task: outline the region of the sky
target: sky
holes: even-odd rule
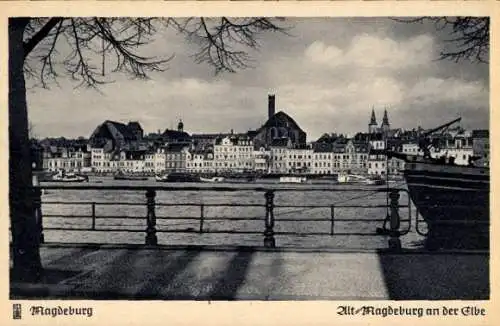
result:
[[[206,64],[195,64],[192,55],[198,50],[197,46],[171,30],[160,32],[152,45],[147,48],[147,54],[176,55],[169,63],[167,71],[151,73],[148,81],[133,79],[117,72],[106,76],[114,82],[99,86],[99,91],[79,87],[64,73],[47,89],[35,87],[29,79],[27,96],[30,121],[37,137],[89,137],[95,128],[106,119],[123,122],[139,121],[146,133],[175,128],[179,119],[183,120],[185,130],[190,133],[242,131],[260,128],[267,118],[267,94],[276,94],[276,112],[282,110],[291,116],[307,134],[307,141],[313,141],[324,133],[341,133],[351,135],[366,130],[373,107],[379,124],[386,108],[392,128],[410,129],[418,127],[430,128],[462,116],[462,126],[468,129],[489,128],[489,68],[487,64],[438,60],[439,52],[446,44],[447,33],[437,31],[432,24],[405,24],[391,19],[380,18],[288,18],[284,24],[291,28],[288,35],[277,33],[264,34],[259,37],[260,47],[258,51],[250,51],[252,67],[234,73],[214,74],[214,69]]]

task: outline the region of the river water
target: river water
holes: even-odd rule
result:
[[[387,248],[388,237],[379,235],[363,235],[375,233],[377,227],[383,227],[383,221],[369,221],[375,219],[384,219],[387,215],[387,207],[364,208],[356,207],[338,207],[344,205],[360,206],[387,205],[386,193],[375,191],[383,186],[340,185],[326,184],[285,185],[265,183],[231,184],[183,183],[158,183],[153,180],[143,181],[132,181],[114,180],[109,177],[91,177],[89,182],[77,186],[166,186],[179,188],[176,190],[157,190],[156,203],[157,231],[174,231],[157,233],[159,244],[194,245],[221,245],[262,246],[265,226],[265,203],[264,192],[248,189],[256,187],[275,189],[275,232],[290,232],[294,234],[276,234],[277,247],[370,249]],[[147,212],[145,190],[108,190],[84,189],[72,190],[48,189],[42,196],[42,206],[45,242],[88,243],[124,243],[139,244],[145,242],[146,216]],[[401,238],[404,248],[421,248],[423,237],[415,233],[415,208],[411,206],[411,231]],[[92,228],[92,206],[89,202],[95,202],[95,230],[110,229],[114,231],[92,231],[48,230],[52,228]],[[228,187],[239,191],[224,192],[209,190],[213,186]],[[400,209],[401,220],[408,220],[410,210],[406,207]],[[407,192],[401,192],[400,205],[408,205]],[[334,205],[334,235],[331,235],[331,205]],[[199,233],[201,209],[199,204],[203,204],[203,233]],[[201,191],[189,191],[181,189],[190,186],[208,188]],[[229,207],[222,204],[236,204],[259,205],[251,207]],[[296,207],[279,207],[289,205],[296,206],[307,205],[328,207],[318,208]],[[401,230],[408,230],[408,221],[401,221]],[[54,186],[63,185],[56,183],[42,183],[42,187],[46,185]],[[119,231],[123,229],[140,231],[136,232]],[[391,183],[391,187],[404,185]],[[190,217],[197,219],[193,220],[181,219]],[[168,206],[181,203],[183,206]],[[319,188],[323,191],[309,191]],[[211,218],[223,218],[218,221]],[[279,191],[285,187],[287,191]]]

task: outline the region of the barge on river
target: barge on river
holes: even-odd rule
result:
[[[462,247],[489,248],[489,224],[490,220],[489,207],[490,177],[489,168],[475,163],[474,158],[467,166],[455,164],[453,158],[431,158],[425,141],[418,141],[424,152],[424,156],[410,155],[391,151],[387,151],[388,157],[395,157],[405,161],[405,168],[403,172],[411,199],[428,226],[428,240],[431,246]],[[427,135],[461,119],[458,119],[426,133]]]
[[[144,181],[148,180],[148,177],[140,175],[128,174],[126,174],[120,171],[113,176],[114,180],[119,180],[138,181]]]
[[[158,182],[199,182],[201,181],[199,176],[194,174],[181,172],[174,172],[161,176],[156,176],[155,179]]]

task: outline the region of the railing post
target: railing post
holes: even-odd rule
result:
[[[334,235],[334,225],[335,209],[334,211],[335,206],[333,205],[331,205],[331,224],[330,235]]]
[[[203,233],[204,214],[204,204],[201,204],[200,207],[200,220],[199,233]]]
[[[151,189],[146,190],[147,206],[147,222],[146,237],[145,241],[146,245],[157,245],[156,226],[155,203],[156,190]]]
[[[400,226],[399,205],[399,201],[400,195],[398,189],[392,189],[389,196],[390,200],[390,208],[391,212],[390,217],[390,231],[389,233],[390,237],[389,242],[389,249],[397,250],[401,249],[400,233],[399,230]]]
[[[95,202],[92,202],[91,206],[92,214],[92,230],[95,230],[96,223],[95,206]]]
[[[274,211],[273,213],[274,207],[274,191],[269,190],[265,192],[266,206],[265,228],[264,235],[264,247],[269,248],[275,248],[276,244],[274,236]]]
[[[37,186],[36,185],[33,189],[33,206],[35,218],[36,220],[36,224],[39,231],[40,241],[40,243],[44,243],[43,221],[43,218],[41,206],[42,203],[41,198],[42,193],[41,189]]]

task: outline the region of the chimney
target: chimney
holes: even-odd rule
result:
[[[272,95],[268,95],[268,119],[275,115],[275,96],[274,94]]]

